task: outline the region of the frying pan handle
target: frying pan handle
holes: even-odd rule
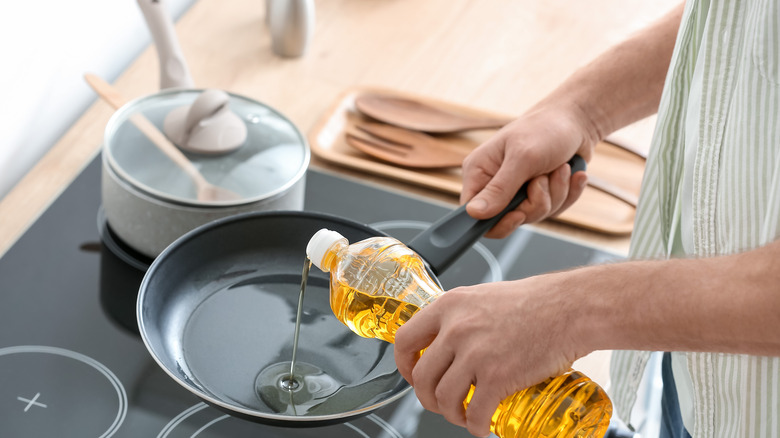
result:
[[[525,183],[510,202],[506,208],[493,218],[481,220],[475,219],[468,215],[465,204],[456,209],[442,218],[412,239],[407,245],[416,252],[427,262],[430,269],[434,274],[438,275],[444,271],[489,230],[506,214],[519,206],[527,197],[527,183]],[[586,169],[586,163],[579,155],[575,155],[569,162],[572,173]]]

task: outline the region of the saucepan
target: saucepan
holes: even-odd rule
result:
[[[217,220],[187,233],[164,250],[147,270],[140,287],[136,309],[140,334],[153,358],[171,378],[209,404],[230,414],[261,423],[292,427],[319,426],[347,421],[391,403],[406,394],[410,388],[395,368],[391,343],[358,337],[337,320],[330,310],[327,275],[314,268],[310,272],[304,300],[295,375],[300,374],[299,385],[293,390],[283,388],[284,379],[289,377],[294,331],[306,246],[312,235],[322,227],[337,231],[353,242],[386,233],[343,217],[307,211],[270,211],[247,213]],[[433,278],[444,271],[502,217],[526,198],[523,187],[504,212],[489,220],[474,221],[460,206],[406,243],[424,259]],[[584,162],[576,155],[571,162],[573,171],[584,170]]]
[[[299,210],[303,208],[306,169],[310,160],[310,149],[304,137],[293,123],[276,109],[252,98],[216,89],[196,89],[177,41],[171,19],[162,0],[137,0],[152,34],[158,54],[160,71],[160,92],[126,102],[116,89],[89,74],[87,81],[108,102],[118,109],[106,126],[102,158],[102,205],[112,230],[123,243],[147,257],[154,258],[169,244],[186,232],[215,219],[249,211],[272,210]]]
[[[230,93],[225,94],[230,104],[230,110],[247,130],[246,139],[236,151],[218,155],[176,152],[176,156],[186,159],[184,168],[166,155],[155,142],[169,142],[169,150],[178,148],[162,137],[164,121],[178,109],[192,105],[205,91],[197,89],[170,89],[129,101],[113,115],[107,124],[102,157],[102,204],[111,227],[123,242],[148,257],[154,258],[169,244],[186,232],[215,219],[243,212],[265,210],[299,210],[303,207],[306,171],[310,158],[310,149],[304,137],[293,123],[276,110],[256,100]],[[212,187],[231,196],[203,196]],[[210,186],[205,189],[199,188],[193,172]],[[144,131],[143,126],[151,127],[152,135]]]

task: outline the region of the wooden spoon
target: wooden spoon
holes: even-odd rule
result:
[[[239,200],[242,196],[223,188],[209,183],[188,158],[150,121],[139,112],[129,117],[130,121],[143,133],[164,153],[191,178],[196,187],[197,199],[206,202]],[[120,108],[125,105],[127,101],[118,90],[94,74],[85,74],[85,80],[102,99],[116,109]]]
[[[355,99],[355,107],[362,113],[376,120],[407,129],[434,134],[456,133],[480,129],[499,129],[513,120],[512,118],[482,115],[454,110],[418,100],[380,93],[370,93],[366,92],[358,95]],[[636,147],[608,138],[607,141],[615,146],[641,158],[646,159],[646,152]]]
[[[468,151],[460,150],[447,142],[420,132],[412,131],[385,124],[367,122],[346,128],[346,139],[348,144],[369,155],[387,162],[411,168],[430,169],[460,167],[464,158],[468,155]],[[637,206],[638,199],[636,195],[614,184],[592,175],[588,175],[588,185],[595,189],[612,196],[633,207]]]

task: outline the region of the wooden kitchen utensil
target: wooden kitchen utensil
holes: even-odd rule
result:
[[[362,113],[376,120],[407,129],[435,134],[456,133],[480,129],[499,129],[513,120],[512,118],[495,116],[473,110],[465,112],[445,103],[432,103],[391,94],[377,93],[360,93],[355,99],[355,107]],[[608,139],[613,144],[639,157],[646,159],[646,152],[628,144]]]
[[[364,93],[357,96],[355,100],[355,106],[361,112],[380,121],[413,130],[432,133],[453,133],[479,129],[495,129],[500,128],[511,121],[511,118],[495,117],[473,113],[469,114],[458,112],[439,106],[434,106],[424,102],[393,95],[374,93]]]
[[[356,109],[354,102],[358,96],[368,93],[388,94],[429,103],[436,106],[442,105],[462,113],[485,112],[480,109],[443,101],[412,93],[392,89],[362,86],[347,89],[335,98],[329,107],[312,127],[307,136],[314,157],[323,163],[405,183],[412,187],[431,190],[450,196],[451,202],[456,202],[462,190],[462,173],[459,167],[435,169],[407,168],[376,159],[364,153],[347,143],[346,132],[349,127],[372,120]],[[612,236],[626,236],[632,232],[636,209],[625,202],[588,186],[577,201],[565,211],[550,220]],[[588,165],[588,174],[605,180],[638,197],[646,161],[609,142],[600,142],[596,147],[592,158]],[[445,137],[460,148],[471,150],[491,137],[492,130],[476,130]]]
[[[129,117],[130,121],[143,133],[165,154],[191,178],[196,187],[197,199],[204,202],[215,201],[227,201],[241,199],[238,194],[210,183],[206,179],[187,157],[150,121],[139,112]],[[101,98],[117,110],[126,104],[127,100],[123,97],[119,91],[97,76],[92,74],[85,74],[85,80]]]
[[[453,167],[460,167],[468,152],[459,150],[451,145],[422,133],[408,130],[388,125],[368,122],[348,127],[345,133],[348,143],[367,154],[394,164],[412,168],[427,168],[431,169]]]
[[[411,168],[431,169],[453,167],[460,167],[464,158],[468,155],[467,151],[461,150],[444,140],[432,137],[426,134],[380,123],[365,122],[346,128],[345,133],[348,144],[376,158],[395,164]],[[589,174],[588,185],[602,192],[610,195],[635,208],[638,201],[637,196],[601,178]]]

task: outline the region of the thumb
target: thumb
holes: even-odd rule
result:
[[[496,174],[481,191],[480,191],[467,203],[466,208],[469,215],[476,219],[489,219],[499,214],[509,203],[518,191],[527,178],[523,177],[524,172],[510,171],[506,166],[502,166]]]

